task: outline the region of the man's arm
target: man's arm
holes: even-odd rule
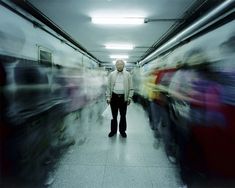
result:
[[[108,76],[108,79],[106,93],[106,100],[109,105],[111,98],[111,72]]]
[[[134,92],[133,83],[131,74],[129,74],[129,84],[130,82],[129,91],[128,102],[128,106],[129,105],[132,99]]]

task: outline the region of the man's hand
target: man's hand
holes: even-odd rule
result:
[[[130,105],[131,101],[130,98],[127,102],[127,105]]]
[[[110,104],[110,100],[107,100],[107,104],[109,105]]]

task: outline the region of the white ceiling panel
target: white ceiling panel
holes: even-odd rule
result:
[[[130,57],[128,61],[131,62],[137,62],[146,52],[151,47],[164,36],[169,29],[177,22],[174,21],[154,21],[139,25],[121,25],[117,26],[111,25],[98,25],[91,23],[91,16],[114,16],[137,17],[142,17],[150,19],[181,19],[182,17],[188,9],[197,0],[39,0],[29,0],[30,3],[38,9],[73,38],[75,40],[90,53],[102,62],[111,62],[109,55],[119,53],[128,54]],[[128,43],[132,44],[136,47],[130,51],[110,50],[103,48],[106,43]]]

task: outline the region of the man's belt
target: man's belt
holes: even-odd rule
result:
[[[113,95],[117,95],[115,96],[122,98],[120,97],[124,97],[124,94],[117,94],[113,92]]]

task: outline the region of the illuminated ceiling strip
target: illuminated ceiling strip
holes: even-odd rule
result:
[[[128,59],[130,57],[127,55],[110,55],[110,58],[119,59]]]
[[[92,23],[97,24],[129,24],[127,25],[131,24],[136,25],[143,24],[145,20],[144,18],[139,18],[123,17],[112,17],[114,18],[110,17],[93,17],[91,18],[92,22]]]
[[[126,45],[112,44],[109,44],[105,45],[105,48],[110,49],[127,50],[132,50],[134,48],[133,45]]]

